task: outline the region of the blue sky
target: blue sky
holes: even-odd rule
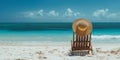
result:
[[[0,22],[73,22],[75,19],[80,18],[85,18],[93,22],[120,22],[120,0],[0,0]]]

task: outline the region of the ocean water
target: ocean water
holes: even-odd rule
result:
[[[48,43],[46,44],[53,43],[70,43],[72,39],[72,26],[71,28],[72,23],[0,23],[0,44],[39,44],[46,43],[44,44]],[[104,43],[110,43],[114,44],[118,43],[119,45],[120,41],[120,23],[113,22],[109,23],[111,22],[103,22],[101,23],[91,23],[93,24],[92,39],[92,43],[97,43],[95,44]]]

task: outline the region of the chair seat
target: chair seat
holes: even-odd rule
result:
[[[90,50],[90,47],[88,46],[86,47],[72,47],[72,50]]]

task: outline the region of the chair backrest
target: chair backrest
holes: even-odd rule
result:
[[[85,35],[75,34],[75,37],[73,43],[74,50],[88,50],[90,46],[91,38],[91,34],[87,35]]]
[[[81,25],[78,25],[76,29],[76,33],[75,34],[76,36],[75,36],[75,40],[74,40],[73,46],[75,50],[88,50],[90,46],[90,41],[91,41],[91,33],[90,34],[86,34],[86,30],[88,29],[84,26],[81,27]],[[82,28],[82,29],[81,29]],[[83,29],[83,30],[82,30]]]
[[[72,48],[73,46],[72,50],[89,50],[91,43],[91,36],[92,28],[92,24],[87,20],[83,18],[79,18],[81,19],[77,19],[72,25],[73,31],[73,44]],[[74,37],[74,35],[75,35],[75,36]]]

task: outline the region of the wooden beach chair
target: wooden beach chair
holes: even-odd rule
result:
[[[72,52],[77,52],[77,53],[81,51],[85,51],[89,54],[91,50],[92,55],[93,53],[91,40],[92,28],[92,24],[87,20],[83,18],[80,19],[77,19],[73,24],[72,26],[73,30],[73,40],[71,42],[71,46]]]

